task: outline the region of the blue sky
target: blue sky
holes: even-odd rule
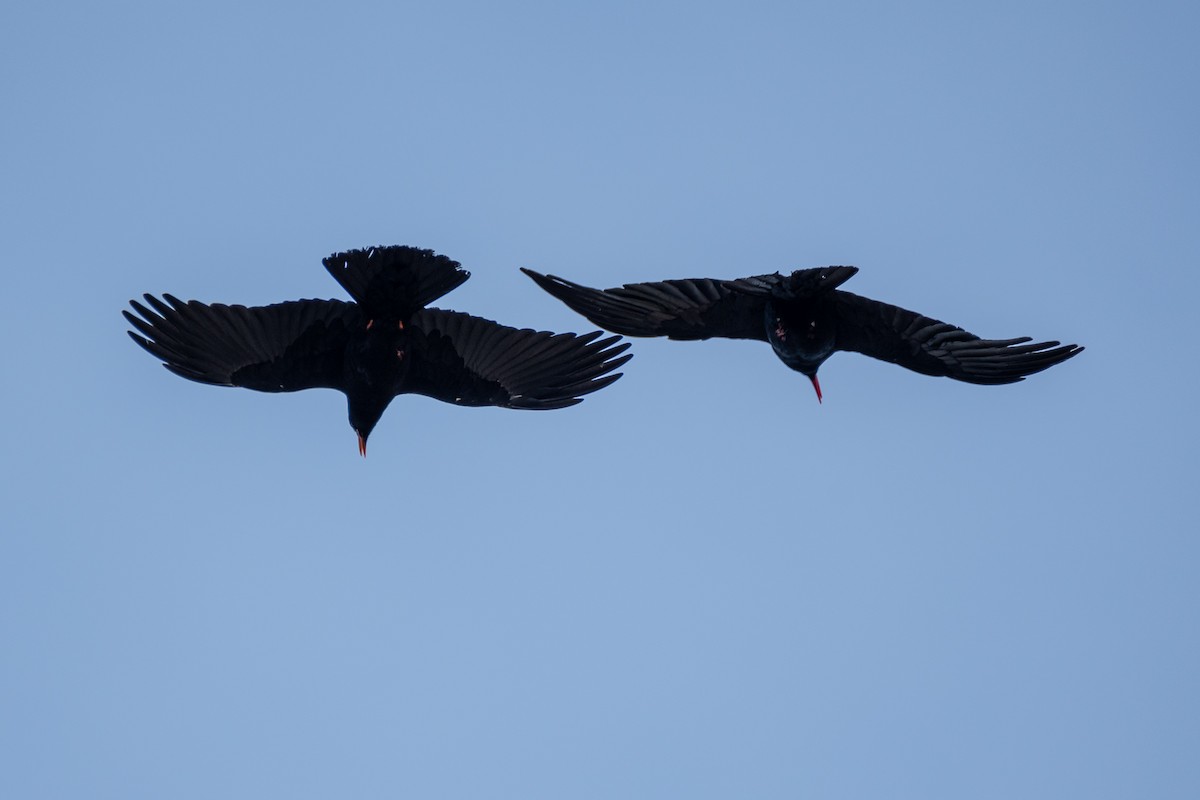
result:
[[[1186,3],[740,3],[116,4],[13,3],[3,7],[0,229],[7,261],[0,520],[0,794],[6,797],[871,798],[1195,797],[1200,791],[1200,692],[1195,321],[1200,175],[1198,12]],[[474,272],[443,304],[518,326],[577,331],[591,327],[517,272],[522,265],[600,286],[673,277],[733,277],[833,263],[862,268],[846,288],[997,337],[1024,335],[1086,344],[1083,356],[1013,387],[978,387],[927,378],[848,353],[822,368],[823,403],[761,343],[637,340],[624,379],[574,408],[552,414],[452,407],[414,396],[393,402],[362,461],[336,392],[273,396],[202,386],[173,377],[127,339],[120,308],[145,291],[244,305],[341,294],[319,263],[331,251],[392,242],[436,249]]]

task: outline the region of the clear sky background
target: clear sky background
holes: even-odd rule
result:
[[[17,3],[0,9],[4,390],[0,398],[0,796],[8,798],[1104,798],[1200,796],[1200,528],[1195,331],[1200,249],[1200,13],[1194,3],[332,3]],[[592,327],[519,274],[521,265],[601,286],[674,277],[733,277],[835,263],[862,268],[846,288],[997,337],[1026,335],[1087,345],[1083,356],[1013,387],[979,387],[924,377],[853,354],[836,355],[821,372],[825,404],[762,343],[637,340],[623,380],[571,410],[543,413],[458,408],[413,396],[394,401],[361,460],[338,393],[271,395],[197,385],[172,376],[126,338],[121,308],[145,291],[244,305],[342,294],[319,264],[333,250],[402,242],[457,258],[474,276],[441,304],[515,325],[576,332]]]

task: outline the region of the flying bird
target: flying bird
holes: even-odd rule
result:
[[[458,405],[544,410],[568,407],[621,377],[615,370],[631,358],[619,336],[604,338],[601,330],[581,335],[512,328],[464,313],[425,306],[465,282],[470,274],[459,263],[429,250],[389,245],[336,253],[323,260],[323,265],[354,301],[307,299],[254,307],[182,301],[165,292],[161,299],[146,293],[144,305],[134,299],[124,316],[137,332],[129,331],[131,338],[176,374],[198,382],[268,392],[288,392],[314,388],[333,388],[347,395],[349,423],[357,435],[360,454],[365,456],[367,439],[394,396],[415,393]]]
[[[1032,343],[1032,338],[983,339],[960,328],[898,307],[847,292],[837,288],[859,271],[853,266],[831,266],[729,280],[689,279],[627,284],[619,288],[597,290],[559,277],[521,269],[542,288],[603,329],[628,336],[699,340],[716,337],[768,341],[781,361],[810,379],[820,402],[823,396],[817,375],[819,367],[836,351],[852,351],[896,364],[925,375],[949,377],[964,382],[989,385],[1012,383],[1075,356],[1084,348],[1055,341]]]

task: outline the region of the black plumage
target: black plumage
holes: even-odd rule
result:
[[[570,406],[621,377],[613,372],[632,356],[621,354],[629,345],[597,331],[582,335],[516,329],[463,313],[424,307],[464,282],[470,275],[456,262],[427,250],[395,245],[336,253],[323,260],[326,268],[351,296],[354,302],[307,299],[256,307],[183,301],[165,293],[162,300],[149,294],[122,314],[136,330],[128,335],[176,374],[199,382],[275,393],[327,387],[347,394],[350,423],[358,435],[360,452],[365,455],[366,440],[394,396],[410,392],[461,405],[543,410]]]
[[[558,277],[523,269],[539,286],[600,327],[628,336],[663,336],[684,341],[718,337],[767,341],[785,364],[809,377],[821,400],[817,371],[822,363],[837,350],[857,352],[930,376],[943,376],[975,384],[1003,384],[1015,382],[1079,354],[1084,348],[1052,341],[1033,343],[1031,338],[983,339],[955,326],[888,304],[853,294],[837,288],[859,271],[853,266],[833,266],[731,280],[689,279],[627,284],[619,288],[597,290]]]

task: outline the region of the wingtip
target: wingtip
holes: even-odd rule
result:
[[[542,273],[522,266],[520,270],[540,287],[545,290],[552,293],[551,289],[562,283],[562,279],[552,275]]]
[[[149,350],[149,342],[143,337],[133,332],[127,330],[126,333],[134,342],[144,349]]]
[[[632,353],[627,353],[617,358],[613,359],[609,362],[611,369],[617,369],[623,366],[633,358],[634,354]],[[623,373],[617,373],[618,378]]]
[[[627,341],[623,341],[617,346],[614,347],[609,351],[614,355],[625,352],[627,350],[631,347],[631,343]],[[633,357],[633,353],[627,353],[623,358],[625,359],[621,362],[627,361]]]

